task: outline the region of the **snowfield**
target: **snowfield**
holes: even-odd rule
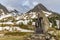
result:
[[[5,18],[12,16],[13,15],[9,14],[7,15],[2,15],[0,18],[1,21],[4,17]]]
[[[14,32],[12,31],[16,30],[20,32],[35,32],[32,30],[23,29],[19,27],[11,27],[7,26],[5,27],[0,27],[0,31],[5,30],[9,30],[7,31]]]

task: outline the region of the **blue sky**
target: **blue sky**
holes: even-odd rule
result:
[[[21,12],[25,12],[31,9],[36,5],[39,3],[42,3],[47,9],[60,13],[60,0],[0,0],[0,3],[7,7],[7,8],[13,10],[11,9],[16,9]]]

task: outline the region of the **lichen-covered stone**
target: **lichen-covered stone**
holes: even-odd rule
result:
[[[29,36],[24,39],[25,40],[46,40],[45,37],[45,35],[41,34],[32,34],[32,36],[31,34],[29,38]]]

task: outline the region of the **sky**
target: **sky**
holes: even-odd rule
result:
[[[48,10],[52,10],[52,11],[60,13],[60,0],[0,0],[0,3],[4,5],[6,7],[7,7],[8,10],[12,10],[15,9],[22,13],[22,12],[26,12],[33,8],[35,6],[39,3],[42,3]]]

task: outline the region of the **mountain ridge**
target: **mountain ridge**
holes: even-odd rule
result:
[[[38,4],[32,9],[27,12],[28,13],[32,11],[33,12],[37,12],[41,10],[45,11],[49,11],[44,5],[40,3],[41,4]]]

